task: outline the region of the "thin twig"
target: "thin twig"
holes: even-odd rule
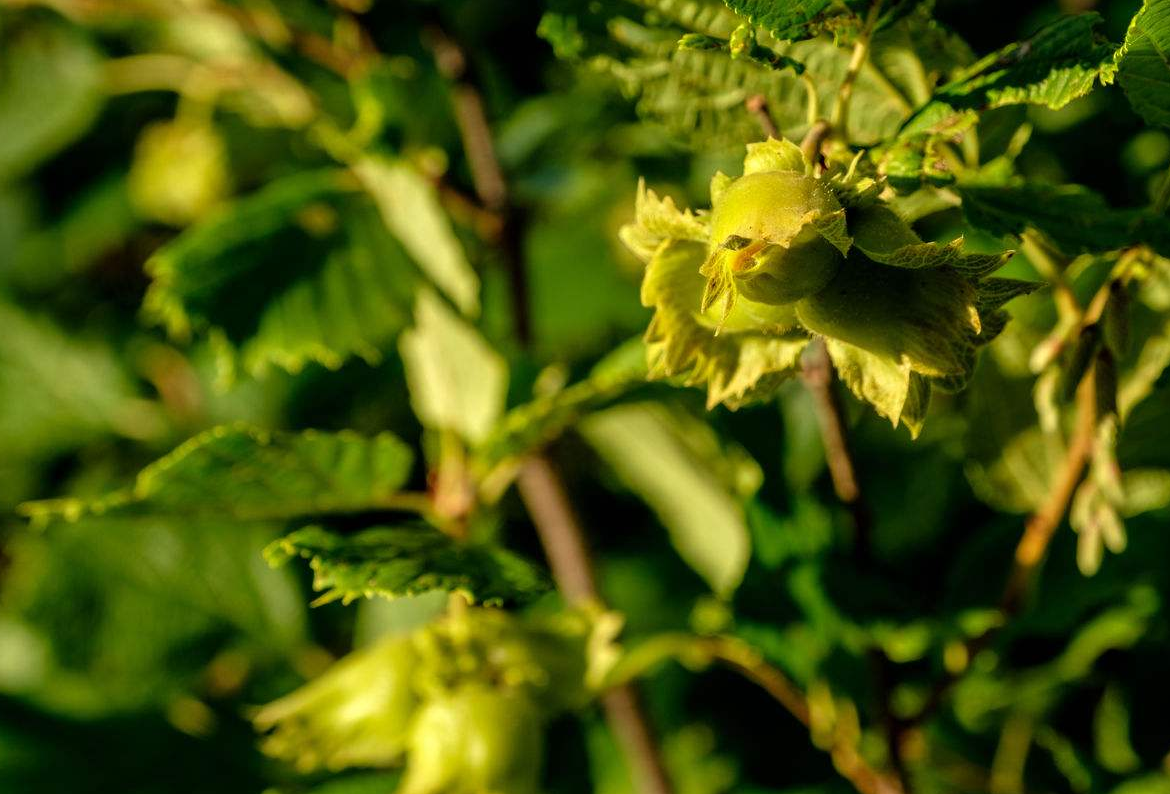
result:
[[[1036,569],[1043,560],[1052,539],[1067,511],[1092,453],[1096,424],[1095,392],[1091,368],[1085,375],[1077,391],[1077,414],[1076,427],[1062,465],[1044,503],[1026,522],[1025,529],[1015,551],[1013,568],[1001,599],[1001,609],[1008,616],[1016,614],[1020,608]]]
[[[859,562],[868,563],[872,558],[872,520],[870,511],[862,495],[848,438],[841,404],[836,387],[837,379],[823,339],[818,338],[813,341],[802,358],[802,381],[812,398],[831,479],[837,497],[849,510],[854,528],[854,555]],[[879,707],[897,789],[904,792],[909,789],[906,772],[900,754],[901,732],[895,719],[891,716],[889,699],[891,689],[890,672],[886,659],[875,660]]]
[[[523,346],[531,343],[527,282],[520,242],[520,220],[508,197],[507,183],[495,152],[491,131],[480,95],[471,84],[463,81],[468,62],[460,47],[441,30],[434,28],[427,31],[428,43],[443,76],[456,83],[452,96],[455,114],[476,193],[486,209],[502,217],[501,250],[509,267],[517,337]],[[559,589],[571,604],[597,604],[600,598],[584,531],[572,508],[562,478],[545,455],[536,452],[523,464],[517,479],[518,489],[537,531]],[[610,689],[601,699],[607,721],[628,761],[640,794],[673,794],[673,789],[639,696],[632,683]]]
[[[600,600],[584,533],[569,500],[560,475],[544,455],[538,454],[529,458],[520,470],[517,485],[522,499],[532,518],[559,589],[570,603],[595,606]],[[609,724],[625,753],[639,791],[643,794],[672,794],[673,789],[645,715],[637,691],[628,683],[608,689],[602,701]]]
[[[677,633],[667,633],[654,636],[629,650],[609,673],[606,681],[611,687],[647,674],[665,661],[673,659],[692,669],[700,669],[716,663],[733,671],[761,687],[798,721],[813,734],[816,745],[830,755],[838,772],[862,794],[905,794],[906,789],[899,780],[888,774],[874,769],[857,751],[858,738],[855,728],[847,723],[837,724],[830,714],[821,715],[831,719],[819,719],[808,699],[796,684],[781,670],[768,662],[759,650],[736,636],[699,636]]]
[[[863,28],[856,41],[846,73],[838,90],[837,97],[830,118],[831,125],[847,138],[848,113],[854,86],[859,75],[868,60],[870,45],[881,5],[880,0],[874,0],[871,4]]]
[[[744,644],[722,638],[713,638],[708,641],[708,650],[713,658],[743,675],[765,690],[806,727],[812,727],[812,714],[808,702],[797,686],[780,670],[766,662],[760,654]],[[828,750],[837,771],[851,783],[860,794],[904,794],[906,789],[899,779],[875,770],[859,753],[854,740],[833,741]]]
[[[823,166],[821,154],[821,149],[824,142],[829,136],[832,131],[832,126],[823,118],[813,123],[802,140],[800,147],[806,162],[814,169],[814,173],[820,173]]]
[[[840,401],[836,389],[836,377],[823,340],[818,338],[811,342],[802,360],[802,381],[812,397],[832,483],[837,497],[850,510],[855,532],[855,551],[859,559],[868,559],[870,552],[871,515],[862,495],[848,439]]]
[[[495,152],[490,125],[478,90],[465,79],[468,68],[467,58],[460,47],[439,28],[433,27],[426,30],[426,39],[441,73],[454,84],[452,90],[452,104],[476,194],[486,210],[499,218],[499,247],[507,260],[516,337],[525,346],[531,341],[531,322],[528,281],[522,253],[521,220],[515,207],[510,203],[506,179]]]
[[[567,600],[574,603],[597,602],[599,598],[589,553],[559,474],[545,456],[537,455],[530,458],[520,470],[517,483],[522,498],[540,532],[540,539],[558,587]]]
[[[766,138],[779,138],[780,134],[777,127],[768,110],[766,98],[763,94],[755,94],[745,99],[745,107],[757,120]]]

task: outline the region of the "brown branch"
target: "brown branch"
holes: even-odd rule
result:
[[[496,155],[491,130],[481,96],[472,84],[466,80],[468,65],[466,56],[461,48],[439,28],[433,27],[426,30],[426,43],[431,50],[440,73],[452,83],[452,108],[460,134],[475,192],[485,209],[500,218],[499,247],[507,261],[516,337],[525,346],[531,341],[531,322],[528,281],[522,253],[521,220],[514,205],[510,203],[506,180]]]
[[[766,138],[780,138],[780,133],[767,108],[767,102],[764,94],[755,94],[745,99],[745,107],[757,120]]]
[[[855,532],[855,553],[860,560],[868,559],[871,551],[871,515],[862,495],[848,439],[840,401],[836,389],[836,377],[823,340],[818,338],[811,342],[802,359],[802,381],[812,397],[832,483],[837,497],[850,510]]]
[[[1011,616],[1019,611],[1036,569],[1043,560],[1051,541],[1067,512],[1073,496],[1086,468],[1093,449],[1097,416],[1093,373],[1090,367],[1077,390],[1077,414],[1076,427],[1060,470],[1043,505],[1026,521],[1025,530],[1016,548],[1012,570],[999,605],[1006,615]]]
[[[872,520],[870,511],[862,495],[844,421],[842,406],[836,387],[837,379],[823,339],[818,338],[811,342],[802,359],[801,379],[812,398],[831,480],[837,497],[850,512],[854,529],[854,555],[859,562],[868,563],[872,558]],[[885,657],[874,660],[877,686],[878,705],[893,772],[898,791],[909,791],[909,784],[900,751],[902,731],[890,711],[891,671]],[[819,137],[812,150],[819,154]],[[810,137],[817,134],[810,130]],[[824,134],[829,130],[825,124]]]
[[[460,47],[438,27],[427,30],[427,41],[442,75],[455,83],[452,93],[453,108],[476,194],[487,210],[499,215],[503,223],[500,248],[509,268],[517,337],[524,346],[531,342],[527,282],[522,253],[519,218],[508,197],[507,183],[495,152],[491,131],[481,97],[471,84],[463,81],[467,67],[466,57]],[[519,471],[517,486],[543,546],[559,589],[571,604],[597,604],[600,600],[584,531],[573,510],[560,475],[542,452],[531,456]],[[628,761],[640,794],[673,794],[673,789],[636,689],[630,684],[610,689],[602,698],[606,719]]]
[[[813,724],[812,713],[807,700],[799,688],[779,669],[767,663],[759,653],[744,644],[722,638],[712,638],[703,645],[711,657],[757,684],[767,692],[806,727],[811,728]],[[875,770],[859,753],[855,741],[848,738],[834,739],[828,749],[835,768],[861,794],[905,794],[905,784],[897,777]]]
[[[519,492],[531,516],[559,589],[568,601],[575,604],[598,604],[600,599],[584,533],[569,500],[560,475],[544,455],[536,453],[521,468],[517,482]],[[637,692],[631,683],[609,689],[601,700],[607,720],[625,753],[639,791],[643,794],[672,794],[673,789]]]
[[[541,542],[558,587],[567,600],[574,603],[595,602],[599,600],[590,556],[577,520],[558,472],[544,455],[539,454],[530,458],[520,470],[517,483],[522,498],[539,532]]]
[[[801,143],[801,149],[805,159],[814,169],[824,169],[821,155],[821,147],[832,131],[832,127],[827,121],[820,119],[812,124]],[[815,173],[820,173],[820,170],[816,170]]]

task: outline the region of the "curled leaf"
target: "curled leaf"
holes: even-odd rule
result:
[[[670,196],[661,198],[652,190],[647,188],[644,179],[640,179],[635,204],[635,222],[623,226],[619,232],[620,239],[632,252],[644,261],[648,261],[664,239],[680,239],[706,242],[710,232],[705,219],[687,210],[679,210]]]

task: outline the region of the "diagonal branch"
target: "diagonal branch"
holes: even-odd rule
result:
[[[427,42],[443,75],[455,83],[452,96],[455,114],[476,193],[483,205],[502,219],[501,251],[509,268],[517,337],[524,346],[531,342],[527,281],[522,253],[519,218],[508,197],[507,183],[494,150],[491,131],[479,92],[463,79],[467,64],[463,50],[439,28],[430,29]],[[530,457],[519,473],[517,485],[547,556],[559,589],[570,603],[596,603],[600,601],[584,531],[571,506],[562,479],[547,457],[540,452]],[[673,794],[673,789],[636,689],[630,684],[611,689],[602,699],[606,719],[628,761],[640,794]]]
[[[570,603],[585,605],[599,605],[600,598],[583,530],[570,503],[561,477],[547,457],[539,453],[530,458],[521,469],[517,481],[518,489],[535,525],[559,589]],[[637,790],[643,794],[671,794],[673,789],[645,715],[636,689],[629,683],[610,688],[603,697],[603,705],[608,720],[626,754],[637,784]]]
[[[871,552],[871,515],[862,495],[844,421],[841,404],[836,388],[837,379],[823,340],[818,338],[811,343],[802,360],[802,381],[812,397],[832,483],[837,496],[850,512],[855,530],[855,554],[861,560],[868,560]]]

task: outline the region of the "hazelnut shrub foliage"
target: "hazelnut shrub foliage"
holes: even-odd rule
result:
[[[1170,791],[1170,380],[1170,0],[966,4],[950,0],[382,0],[0,2],[0,618],[0,792],[378,794],[1069,791],[1156,794]],[[630,684],[640,693],[650,746],[636,742],[606,693]],[[592,548],[548,566],[544,543],[563,551],[566,536]],[[646,782],[655,757],[671,786]],[[582,598],[582,573],[600,595]]]

